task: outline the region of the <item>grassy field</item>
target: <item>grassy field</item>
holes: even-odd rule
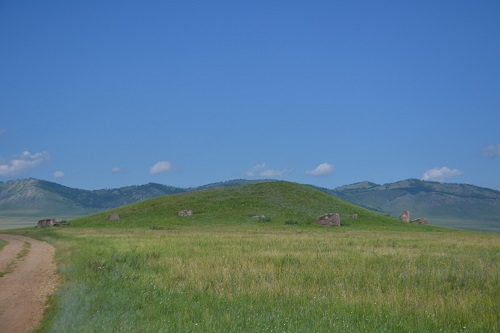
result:
[[[458,229],[475,231],[488,232],[493,232],[500,233],[500,228],[499,224],[495,221],[489,220],[482,220],[460,219],[456,219],[452,220],[448,218],[433,218],[432,223],[433,225],[446,227],[451,225]]]
[[[0,215],[0,231],[23,227],[37,226],[36,225],[36,220],[32,219],[29,217],[5,217]]]
[[[23,210],[25,211],[14,210],[0,209],[0,230],[5,230],[24,227],[35,227],[39,219],[54,218],[59,221],[73,218],[84,215],[89,214],[89,210],[65,211],[47,209],[49,210]]]
[[[53,298],[46,319],[37,332],[498,332],[500,328],[500,238],[498,234],[478,233],[407,224],[369,212],[313,190],[291,184],[267,184],[165,197],[121,208],[116,211],[124,217],[120,221],[108,222],[103,213],[71,221],[70,227],[18,230],[14,232],[51,242],[56,248],[58,268],[62,284]],[[329,211],[340,212],[346,223],[340,228],[317,226],[313,217]],[[182,218],[177,216],[178,209],[194,209],[194,217]],[[359,213],[359,219],[345,218],[351,213]],[[263,220],[252,216],[267,216]]]

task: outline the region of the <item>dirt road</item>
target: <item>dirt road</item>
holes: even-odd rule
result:
[[[54,261],[54,248],[47,243],[20,236],[0,234],[0,238],[9,242],[0,252],[0,332],[18,333],[23,332],[31,332],[39,324],[42,319],[48,296],[54,292],[57,283],[56,268]]]

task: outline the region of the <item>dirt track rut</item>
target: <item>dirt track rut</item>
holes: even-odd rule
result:
[[[0,332],[18,333],[25,332],[31,332],[42,320],[48,296],[54,292],[57,283],[56,268],[54,261],[54,248],[49,244],[26,237],[6,234],[0,234],[0,239],[6,240],[8,244],[0,252],[0,272],[9,271],[0,278]],[[24,242],[30,243],[29,252],[21,258],[16,258],[23,249]]]

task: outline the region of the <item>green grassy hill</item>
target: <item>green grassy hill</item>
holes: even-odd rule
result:
[[[109,227],[115,226],[159,228],[180,225],[193,225],[197,226],[208,225],[296,225],[300,226],[314,225],[319,216],[328,213],[340,213],[342,225],[357,228],[375,227],[390,228],[399,228],[405,225],[395,219],[346,202],[305,185],[288,182],[268,182],[241,186],[196,191],[156,198],[79,218],[72,221],[71,225],[79,227]],[[179,210],[193,210],[193,217],[178,217]],[[120,214],[120,221],[108,221],[107,216],[112,213]],[[351,214],[357,214],[358,218],[351,218]],[[423,226],[405,226],[410,228]]]

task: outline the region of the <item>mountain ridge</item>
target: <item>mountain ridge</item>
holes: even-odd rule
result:
[[[330,195],[368,209],[396,217],[404,210],[409,210],[413,218],[426,216],[431,224],[468,229],[500,232],[500,191],[467,184],[457,184],[432,182],[415,179],[406,179],[394,183],[378,184],[367,181],[346,185],[331,189],[308,185]],[[151,183],[107,189],[90,190],[76,189],[52,182],[31,178],[4,182],[0,182],[0,225],[5,219],[34,221],[39,218],[53,217],[67,219],[166,195],[217,188],[232,187],[274,181],[269,179],[253,180],[237,179],[213,183],[191,188],[183,188]]]
[[[500,232],[500,191],[468,184],[432,182],[415,179],[409,179],[391,183],[361,188],[357,186],[352,187],[346,186],[329,191],[329,194],[360,206],[396,217],[404,210],[409,210],[413,218],[422,217],[428,218],[430,223],[442,226],[450,226],[450,222],[456,227],[463,229],[494,231]]]

